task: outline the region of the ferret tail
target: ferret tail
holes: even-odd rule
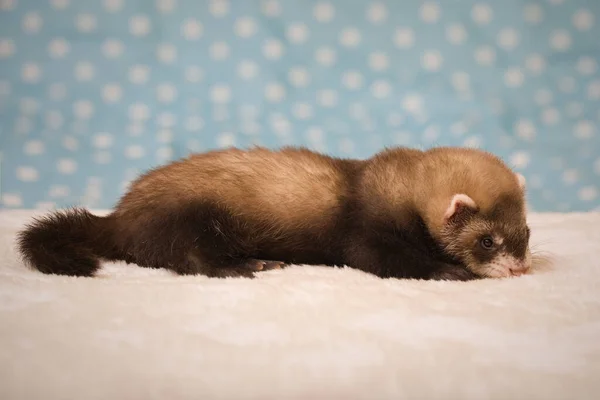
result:
[[[118,259],[118,253],[114,238],[113,217],[102,217],[96,216],[83,209],[74,208],[67,210],[54,212],[41,218],[37,218],[17,235],[17,245],[25,263],[46,274],[52,274],[76,276],[92,276],[100,267],[100,258]]]

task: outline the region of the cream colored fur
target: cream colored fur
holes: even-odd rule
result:
[[[533,249],[554,255],[552,264],[536,263],[532,274],[516,278],[483,280],[468,283],[383,280],[355,270],[300,266],[259,274],[258,279],[211,279],[200,276],[179,277],[163,270],[150,270],[122,264],[107,264],[95,279],[46,276],[28,269],[15,257],[14,235],[31,216],[30,212],[0,212],[0,400],[113,399],[120,400],[237,399],[377,399],[503,399],[598,399],[600,391],[600,214],[530,215]]]

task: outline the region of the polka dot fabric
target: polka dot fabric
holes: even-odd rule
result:
[[[263,1],[131,0],[0,0],[0,59],[1,205],[6,208],[69,206],[111,207],[130,181],[143,170],[193,152],[233,145],[301,145],[340,156],[367,157],[385,146],[465,145],[494,151],[528,178],[530,208],[539,211],[586,211],[600,208],[600,2],[583,0],[429,1],[349,1],[267,0]]]

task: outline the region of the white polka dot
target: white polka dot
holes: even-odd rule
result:
[[[57,130],[62,127],[64,120],[64,119],[61,113],[57,111],[47,111],[45,117],[45,123],[46,127],[51,128],[49,129]]]
[[[316,21],[324,23],[329,22],[334,18],[335,13],[335,9],[330,3],[326,2],[319,2],[314,6],[313,11],[313,15]]]
[[[317,49],[315,53],[315,58],[318,63],[325,66],[331,66],[335,63],[336,59],[336,54],[334,50],[328,47],[322,47]]]
[[[342,76],[342,83],[346,88],[354,90],[359,89],[363,84],[363,77],[359,71],[346,71]]]
[[[415,36],[413,30],[410,28],[399,28],[395,31],[393,39],[395,46],[402,49],[406,49],[411,48],[414,44]]]
[[[313,115],[313,110],[311,105],[307,103],[297,103],[293,105],[292,109],[292,113],[297,119],[304,120],[310,119]]]
[[[145,154],[145,150],[142,146],[138,145],[131,145],[125,148],[125,157],[131,159],[137,159],[142,158]]]
[[[493,65],[496,59],[496,55],[495,51],[492,47],[488,46],[481,46],[476,49],[474,55],[477,64],[484,66],[488,66]]]
[[[265,86],[265,97],[268,101],[273,102],[280,102],[284,99],[286,95],[286,91],[284,86],[279,83],[270,83]]]
[[[520,151],[513,153],[510,157],[510,162],[515,168],[520,169],[524,168],[528,166],[530,162],[530,156],[528,152],[524,151]]]
[[[355,28],[346,28],[341,31],[339,39],[341,44],[346,47],[354,47],[358,46],[361,40],[361,35],[359,30]]]
[[[75,23],[77,30],[82,33],[89,33],[95,30],[97,25],[96,17],[92,14],[86,13],[84,14],[80,14],[76,16]]]
[[[596,128],[592,121],[584,120],[577,123],[574,128],[574,136],[578,139],[586,140],[592,138],[595,134]]]
[[[28,12],[24,17],[22,23],[22,27],[24,32],[30,34],[34,34],[40,31],[43,24],[43,21],[40,15],[36,12]]]
[[[44,153],[45,151],[45,146],[43,142],[39,140],[30,140],[25,143],[23,150],[24,153],[28,155],[39,155]]]
[[[425,70],[432,71],[437,71],[441,68],[443,61],[442,55],[439,51],[435,50],[430,50],[424,52],[421,58],[421,65]]]
[[[597,198],[598,193],[597,189],[593,186],[586,186],[579,190],[578,194],[578,198],[583,201],[592,201]]]
[[[519,68],[515,67],[511,67],[506,70],[504,76],[504,81],[507,87],[518,87],[522,85],[524,81],[524,76],[522,72]]]
[[[471,10],[471,16],[474,21],[478,24],[483,25],[490,23],[492,19],[493,15],[493,11],[489,5],[485,4],[475,4]]]
[[[204,126],[204,122],[202,118],[197,116],[193,116],[193,117],[188,118],[185,123],[185,129],[189,131],[197,131],[201,130]]]
[[[557,124],[560,120],[560,114],[556,108],[548,108],[543,110],[541,118],[543,123],[546,125],[553,125]]]
[[[534,94],[534,98],[535,102],[539,105],[546,105],[552,102],[553,99],[553,95],[551,91],[547,89],[540,89]]]
[[[173,44],[159,44],[157,47],[157,56],[158,60],[164,63],[172,63],[176,60],[177,56],[177,49]]]
[[[93,140],[93,146],[96,148],[100,149],[104,149],[108,148],[112,146],[114,142],[114,136],[109,133],[104,132],[94,135]]]
[[[308,72],[305,68],[301,67],[294,67],[289,70],[288,76],[290,83],[294,86],[299,87],[303,87],[307,86],[310,80],[310,76]]]
[[[193,83],[197,83],[201,81],[202,80],[204,76],[204,72],[200,67],[194,66],[189,66],[185,68],[184,74],[186,81]]]
[[[378,24],[383,22],[386,20],[388,12],[384,4],[378,2],[374,2],[369,5],[367,9],[367,20],[374,24]]]
[[[467,32],[465,28],[462,24],[453,24],[448,26],[446,30],[446,39],[452,44],[458,45],[464,43],[467,37]]]
[[[230,9],[229,1],[225,0],[210,0],[209,10],[212,15],[216,17],[222,17],[228,14]]]
[[[156,6],[159,11],[163,14],[166,14],[172,12],[176,8],[177,0],[157,0],[156,2]]]
[[[142,135],[145,131],[146,130],[143,124],[138,121],[133,121],[133,123],[129,125],[128,124],[127,130],[128,134],[132,136],[138,136]]]
[[[241,17],[236,20],[234,24],[234,31],[237,36],[243,38],[249,38],[256,34],[257,30],[257,25],[254,19],[250,17]]]
[[[76,80],[81,81],[87,81],[92,80],[95,74],[95,70],[94,65],[89,62],[85,61],[80,61],[75,64],[75,72],[74,70]]]
[[[318,104],[324,107],[333,107],[337,104],[338,100],[338,95],[336,91],[331,89],[326,89],[319,91],[317,94],[317,100]]]
[[[111,162],[112,160],[112,156],[110,152],[106,151],[99,151],[94,153],[93,157],[93,161],[97,164],[107,164]]]
[[[578,72],[583,75],[593,75],[597,70],[597,64],[595,59],[589,56],[584,56],[579,58],[578,62],[576,67]]]
[[[597,158],[594,163],[593,166],[594,172],[596,175],[600,175],[600,158]]]
[[[93,115],[94,111],[94,106],[92,102],[87,100],[78,100],[73,105],[73,111],[76,117],[82,119],[88,119]]]
[[[583,31],[589,30],[593,27],[594,23],[594,15],[588,10],[583,9],[576,11],[572,18],[572,23],[578,30]]]
[[[440,17],[441,11],[439,5],[433,2],[425,2],[420,8],[419,13],[422,20],[427,23],[434,23],[438,21]]]
[[[150,111],[147,105],[142,103],[135,103],[130,106],[128,112],[130,120],[131,119],[136,121],[140,121],[147,120],[150,116]]]
[[[191,18],[185,20],[181,26],[181,35],[187,40],[192,41],[197,40],[203,36],[204,30],[203,26],[198,20]]]
[[[298,44],[304,43],[308,39],[309,31],[306,25],[301,23],[295,23],[290,25],[287,29],[286,34],[287,38],[291,43]]]
[[[170,147],[160,147],[156,152],[156,157],[161,161],[166,161],[172,159],[172,158],[174,154],[173,149]]]
[[[261,9],[264,14],[269,17],[276,17],[280,15],[281,13],[281,8],[280,4],[278,0],[265,0],[261,2]]]
[[[570,102],[566,107],[566,114],[572,118],[576,118],[582,115],[583,111],[583,105],[579,103],[575,102]]]
[[[64,136],[62,140],[62,146],[71,151],[77,151],[79,147],[79,143],[78,139],[72,136]]]
[[[22,167],[17,167],[16,172],[16,176],[18,180],[25,182],[34,182],[38,180],[39,179],[39,175],[38,171],[34,168],[29,166],[20,166]]]
[[[244,60],[238,65],[237,72],[240,77],[247,80],[252,79],[257,76],[259,69],[258,65],[254,61],[248,60]]]
[[[15,50],[15,48],[13,40],[9,39],[0,39],[0,59],[2,58],[6,58],[10,57],[14,54]]]
[[[375,52],[370,54],[368,60],[369,66],[372,70],[377,71],[381,71],[386,70],[389,66],[389,62],[387,54],[383,52]]]
[[[587,87],[587,95],[590,100],[600,100],[600,80],[596,80],[591,82],[590,82]]]
[[[392,89],[390,83],[386,81],[382,80],[378,80],[374,82],[373,82],[370,88],[372,94],[375,98],[379,98],[380,99],[388,97],[390,94]]]
[[[21,76],[23,81],[27,83],[37,83],[41,79],[42,71],[38,64],[32,63],[24,63],[21,69]]]
[[[536,4],[526,4],[523,10],[523,17],[525,21],[532,24],[536,24],[540,23],[543,19],[543,11],[540,5]]]
[[[291,122],[286,118],[280,114],[275,114],[270,117],[270,123],[272,128],[279,137],[287,137],[291,132]]]
[[[138,37],[142,37],[148,35],[151,29],[151,23],[149,18],[145,15],[133,15],[129,20],[129,30],[131,34]]]
[[[150,71],[148,66],[142,65],[133,65],[129,70],[129,82],[136,84],[143,84],[147,82],[149,78]]]
[[[279,40],[273,39],[268,39],[263,46],[263,54],[267,59],[271,60],[275,60],[281,58],[283,51],[283,46]]]
[[[402,108],[406,111],[412,114],[417,114],[423,111],[423,100],[421,96],[414,94],[409,94],[403,98],[402,103]]]
[[[102,90],[102,97],[106,103],[113,103],[117,102],[121,99],[122,95],[122,90],[119,85],[115,83],[111,83],[104,86]]]
[[[497,37],[497,42],[500,47],[507,51],[512,50],[518,45],[520,40],[518,32],[513,28],[503,28],[499,33]]]
[[[104,8],[108,11],[113,13],[121,10],[123,6],[123,0],[104,0]]]
[[[542,73],[546,66],[546,61],[544,57],[539,54],[535,53],[527,56],[525,63],[526,68],[533,73],[537,74]]]
[[[168,128],[173,127],[176,123],[177,119],[175,115],[175,114],[168,112],[164,112],[160,114],[159,114],[157,118],[156,117],[157,124],[159,127]]]
[[[156,137],[158,142],[161,143],[169,143],[173,141],[174,136],[172,131],[168,129],[162,129],[157,133]]]
[[[457,72],[452,74],[451,80],[452,84],[457,91],[462,92],[466,92],[470,91],[471,87],[470,86],[470,77],[468,73],[464,72]]]
[[[223,60],[229,57],[230,51],[229,46],[226,42],[220,41],[221,42],[216,42],[211,45],[209,50],[210,56],[212,59],[217,60]]]
[[[231,90],[229,86],[225,85],[215,85],[211,88],[210,97],[212,102],[220,104],[228,103],[231,98]]]
[[[70,48],[69,43],[65,39],[60,38],[54,39],[49,43],[48,48],[49,55],[53,58],[61,58],[65,56],[69,52]]]
[[[565,184],[571,185],[577,182],[579,178],[579,175],[577,170],[573,169],[569,169],[565,171],[564,171],[562,175],[562,179]]]
[[[48,195],[53,198],[64,197],[68,196],[70,194],[70,190],[68,186],[62,185],[52,185],[49,190]]]
[[[472,136],[467,138],[463,141],[463,146],[471,148],[479,148],[482,146],[483,142],[480,136]]]
[[[235,136],[230,132],[223,132],[217,135],[217,145],[222,148],[230,147],[235,146]]]
[[[5,206],[10,207],[21,207],[23,204],[20,194],[12,193],[5,193],[3,194],[2,195],[2,201]]]
[[[66,8],[69,4],[69,0],[51,0],[50,3],[53,8],[58,9],[62,9]]]
[[[576,80],[572,77],[563,77],[559,79],[558,83],[558,87],[560,91],[567,93],[571,93],[575,91],[576,89],[577,84]]]
[[[530,120],[526,119],[522,119],[516,122],[515,129],[517,136],[524,140],[529,141],[534,141],[536,134],[536,128],[534,124]]]
[[[103,43],[102,47],[102,51],[105,57],[110,58],[116,58],[123,54],[124,49],[124,45],[119,40],[113,39],[108,39]]]
[[[338,147],[341,152],[346,154],[350,154],[354,152],[356,147],[354,141],[348,138],[342,138],[339,142]]]
[[[57,163],[57,170],[62,174],[73,174],[77,169],[77,164],[74,160],[70,159],[59,159]]]
[[[570,34],[565,30],[557,30],[551,33],[550,40],[550,44],[553,49],[557,51],[565,51],[569,49],[571,45],[572,41]]]
[[[177,91],[174,85],[170,84],[160,84],[157,88],[157,97],[158,101],[165,103],[169,103],[174,101],[177,96]]]

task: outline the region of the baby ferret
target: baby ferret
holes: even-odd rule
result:
[[[211,277],[253,277],[256,271],[278,268],[288,264],[306,264],[351,267],[383,277],[427,279],[466,280],[482,277],[506,277],[526,272],[531,264],[524,192],[524,178],[510,169],[495,155],[476,149],[441,147],[423,151],[406,148],[387,149],[366,160],[334,158],[301,148],[283,148],[277,151],[258,147],[247,150],[233,148],[206,152],[151,170],[137,179],[108,216],[97,216],[78,208],[55,212],[33,221],[18,235],[18,245],[24,261],[44,273],[91,277],[99,268],[101,260],[120,260],[150,268],[167,268],[179,274],[201,274]]]

